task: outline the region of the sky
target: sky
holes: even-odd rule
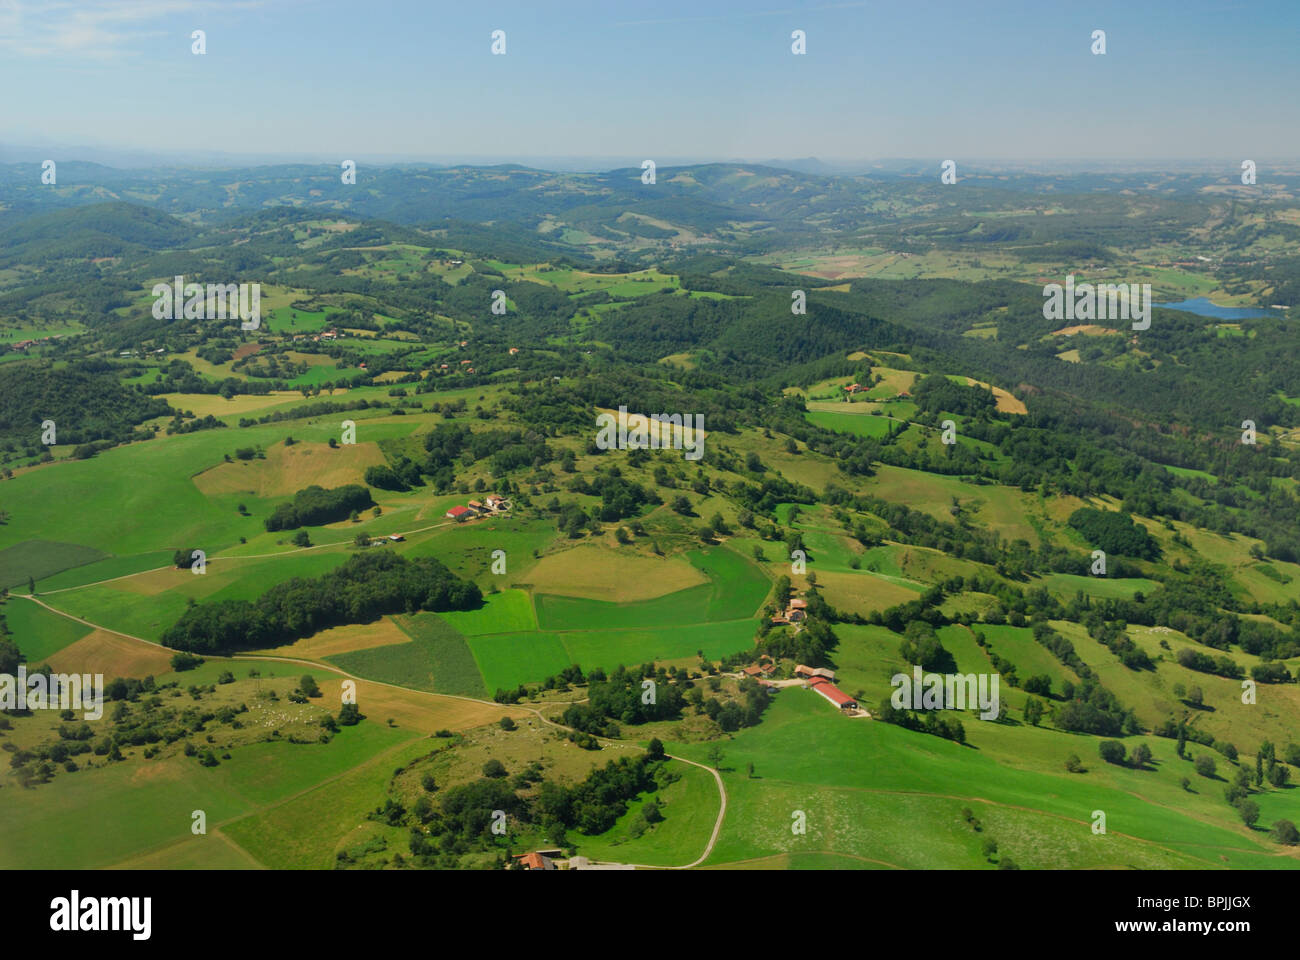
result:
[[[818,157],[829,162],[892,158],[1040,160],[1110,158],[1300,159],[1300,57],[1295,50],[1300,3],[1187,0],[1141,3],[988,0],[794,3],[787,0],[444,2],[440,0],[0,0],[0,145],[76,149],[94,146],[165,155],[426,160],[591,157],[676,161]],[[1106,31],[1106,55],[1092,54],[1093,30]],[[806,55],[791,53],[794,30],[806,32]],[[206,54],[193,54],[191,33],[206,31]],[[506,54],[491,54],[494,30],[505,31]]]

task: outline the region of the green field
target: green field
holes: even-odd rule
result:
[[[328,661],[357,676],[416,689],[479,698],[485,698],[487,692],[466,639],[441,616],[430,613],[422,613],[411,616],[396,617],[395,622],[411,638],[411,642],[360,650],[326,657]]]

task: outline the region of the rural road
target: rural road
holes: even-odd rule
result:
[[[506,710],[508,706],[497,702],[458,695],[435,693],[353,675],[332,664],[306,659],[267,655],[236,655],[232,656],[212,656],[207,659],[246,662],[269,661],[307,666],[328,671],[344,678],[399,690],[421,696],[475,703]],[[726,814],[727,796],[723,782],[717,770],[700,763],[670,754],[664,754],[672,759],[706,770],[712,774],[719,792],[720,807],[711,835],[703,852],[696,860],[688,864],[672,867],[643,864],[628,865],[645,869],[689,869],[700,865],[710,856],[717,840]],[[38,597],[22,594],[11,594],[11,597],[32,601],[50,612],[94,629],[163,650],[172,650],[159,643],[99,625],[50,606]],[[514,705],[519,709],[532,713],[545,723],[567,732],[573,729],[548,718],[539,708]],[[598,737],[596,739],[627,746],[608,738]]]

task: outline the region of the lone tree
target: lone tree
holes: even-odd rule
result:
[[[1274,822],[1271,832],[1272,838],[1277,842],[1288,845],[1294,845],[1300,842],[1300,833],[1293,822],[1284,819]]]
[[[317,683],[312,675],[305,675],[301,678],[299,687],[301,691],[305,696],[313,698],[320,697],[322,693]]]
[[[1027,700],[1024,710],[1024,717],[1026,722],[1035,727],[1039,725],[1043,714],[1043,703],[1035,697],[1030,696]]]
[[[1260,811],[1258,806],[1254,801],[1247,799],[1241,799],[1234,804],[1243,822],[1249,827],[1253,827],[1258,820],[1260,815]]]
[[[1106,740],[1099,743],[1099,752],[1102,759],[1108,763],[1117,764],[1123,764],[1126,752],[1124,745],[1118,741],[1112,740]]]

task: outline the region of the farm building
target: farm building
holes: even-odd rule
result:
[[[537,852],[531,852],[526,854],[516,855],[514,859],[519,862],[516,868],[526,870],[556,870],[557,868],[553,860],[549,857]]]
[[[402,542],[406,539],[402,535],[396,534],[391,534],[386,538],[392,542]]]
[[[814,668],[800,664],[795,667],[795,675],[806,678],[819,677],[833,682],[835,678],[835,672],[827,668]]]
[[[474,515],[470,511],[466,506],[456,505],[449,509],[444,516],[445,518],[460,521],[468,519]]]
[[[854,710],[858,707],[857,701],[842,692],[829,681],[823,677],[813,677],[809,682],[812,689],[843,711]]]

